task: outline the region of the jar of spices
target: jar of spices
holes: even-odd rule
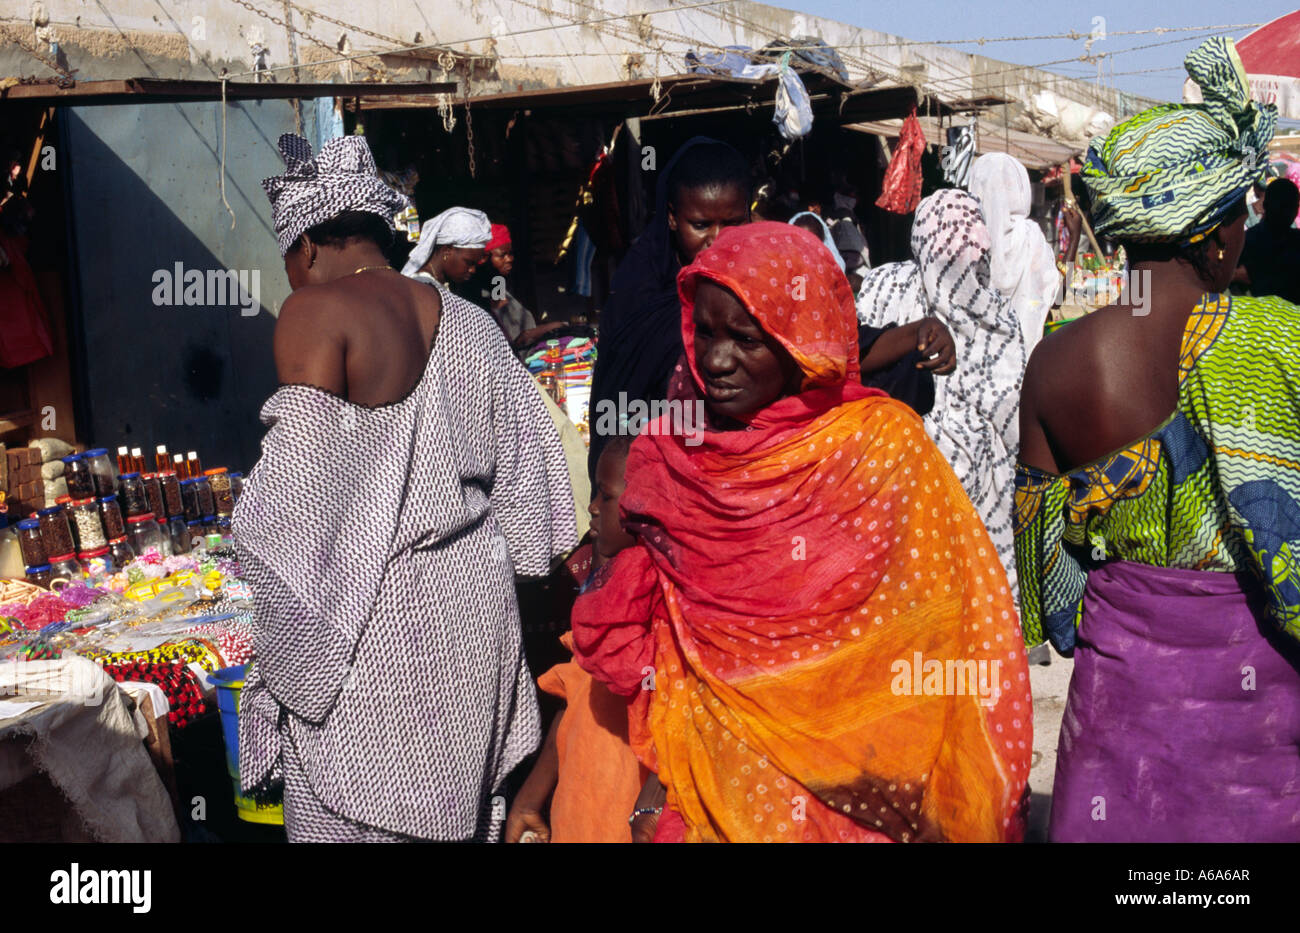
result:
[[[173,555],[188,554],[192,547],[187,525],[183,517],[179,515],[173,515],[168,519],[167,528],[167,533],[171,540]]]
[[[205,474],[214,500],[215,512],[219,515],[232,515],[234,505],[229,474],[226,468],[219,467],[207,470]]]
[[[37,586],[48,589],[52,580],[51,567],[47,564],[25,567],[25,574],[28,581]]]
[[[183,509],[182,500],[178,478],[173,471],[168,470],[159,473],[159,481],[163,492],[164,508],[164,514],[169,517],[183,515]]]
[[[119,477],[120,487],[120,505],[128,519],[137,516],[150,513],[149,501],[145,490],[143,481],[139,473],[132,472],[123,474]]]
[[[47,564],[48,556],[41,533],[39,519],[25,519],[17,523],[17,534],[24,566],[33,567]]]
[[[180,481],[180,485],[183,507],[183,513],[187,523],[202,519],[203,514],[200,503],[196,479],[191,478]]]
[[[232,498],[236,503],[242,495],[243,489],[244,477],[242,472],[230,472]]]
[[[105,532],[106,538],[110,540],[121,537],[125,534],[124,520],[115,494],[103,496],[99,503],[99,509]]]
[[[146,496],[150,506],[149,510],[160,522],[165,519],[163,496],[158,474],[154,473],[146,473],[141,476],[145,486]]]
[[[88,449],[83,455],[83,459],[88,463],[95,484],[95,494],[101,497],[116,494],[118,487],[117,472],[110,458],[108,449],[103,448]]]
[[[71,515],[77,530],[77,539],[82,551],[90,551],[106,546],[107,540],[96,500],[92,497],[73,501],[71,507]]]
[[[70,552],[50,557],[49,565],[52,579],[57,579],[61,578],[76,581],[82,577],[82,568],[76,557],[75,553]]]
[[[109,555],[112,559],[115,568],[120,569],[125,568],[128,563],[134,559],[135,555],[126,536],[125,535],[108,541]]]
[[[75,550],[67,515],[62,504],[40,510],[37,514],[44,543],[47,554],[70,554]]]
[[[64,478],[67,484],[69,495],[75,500],[94,497],[95,493],[94,481],[89,464],[82,455],[75,454],[61,458],[64,465]]]
[[[126,520],[128,537],[133,549],[137,555],[144,556],[151,547],[162,555],[164,543],[160,528],[152,513],[147,512],[142,515],[130,517]],[[168,548],[165,556],[169,556],[171,548]]]
[[[105,546],[94,550],[81,552],[79,556],[85,574],[89,577],[108,576],[115,572],[114,562],[111,557],[109,548]]]
[[[204,516],[215,516],[216,511],[214,498],[211,486],[206,476],[200,476],[195,478],[195,488],[198,494],[201,513]]]

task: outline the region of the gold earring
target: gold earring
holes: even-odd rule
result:
[[[1221,262],[1224,258],[1224,250],[1219,248],[1218,253],[1218,258]]]

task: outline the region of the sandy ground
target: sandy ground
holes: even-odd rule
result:
[[[1027,837],[1028,842],[1045,842],[1051,806],[1051,795],[1055,772],[1057,742],[1073,665],[1073,661],[1053,653],[1050,666],[1030,665],[1031,688],[1034,707],[1034,751],[1030,775],[1031,804],[1030,821]]]

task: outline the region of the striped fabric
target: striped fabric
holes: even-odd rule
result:
[[[1251,102],[1245,70],[1230,38],[1213,36],[1187,55],[1184,64],[1189,75],[1201,88],[1205,103],[1193,105],[1163,105],[1140,113],[1091,143],[1081,174],[1093,197],[1092,220],[1096,232],[1123,240],[1192,243],[1204,237],[1262,174],[1278,116],[1275,105]]]

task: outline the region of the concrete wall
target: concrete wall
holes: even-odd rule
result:
[[[294,114],[288,101],[238,102],[228,106],[226,196],[237,218],[234,228],[220,197],[221,112],[219,103],[151,104],[63,109],[61,158],[71,209],[72,324],[80,438],[97,445],[134,444],[148,451],[159,442],[174,450],[197,449],[206,464],[248,469],[257,459],[262,432],[257,411],[276,386],[271,344],[273,315],[289,292],[260,180],[283,170],[274,143],[281,133],[294,131]],[[155,305],[159,271],[174,274],[177,262],[189,271],[239,270],[259,284],[259,304],[249,316],[238,304]],[[304,106],[304,131],[315,136],[316,109]]]
[[[840,49],[853,78],[920,85],[952,100],[993,94],[1011,98],[1020,104],[988,115],[995,121],[1006,117],[1014,128],[1051,133],[1059,129],[1027,103],[1043,91],[1117,117],[1148,102],[1100,89],[1090,83],[939,46],[908,44],[898,37],[747,0],[691,10],[669,0],[612,0],[602,4],[580,0],[403,0],[385,4],[358,4],[351,0],[311,0],[300,7],[277,0],[171,0],[121,0],[89,5],[80,0],[43,0],[49,23],[40,31],[23,15],[0,21],[1,74],[52,76],[54,72],[20,47],[50,55],[49,29],[58,41],[58,56],[83,79],[138,76],[214,78],[225,68],[233,74],[252,69],[252,44],[260,41],[266,48],[265,63],[273,69],[299,62],[302,80],[415,80],[441,77],[434,52],[380,56],[349,64],[309,65],[338,55],[340,46],[354,54],[421,42],[453,43],[456,49],[486,56],[472,75],[473,94],[545,86],[589,84],[684,71],[683,53],[701,41],[759,47],[778,37],[814,33]],[[642,23],[630,18],[587,26],[564,25],[626,13],[630,8],[660,10]],[[281,71],[277,80],[292,80],[292,71]],[[327,15],[347,26],[320,19]],[[306,6],[321,16],[307,17]]]

